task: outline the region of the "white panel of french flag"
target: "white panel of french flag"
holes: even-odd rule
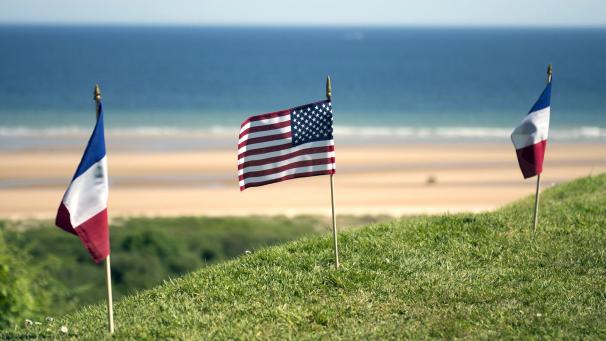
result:
[[[523,174],[524,178],[529,178],[538,174],[542,173],[544,157],[547,143],[550,117],[551,81],[550,81],[535,104],[527,115],[517,127],[512,131],[511,138],[515,148],[520,168]]]
[[[76,172],[64,195],[56,216],[56,225],[66,231],[77,235],[89,252],[95,262],[99,262],[109,256],[109,235],[107,211],[108,193],[108,184],[107,161],[104,135],[103,110],[99,103],[99,113],[95,127]]]

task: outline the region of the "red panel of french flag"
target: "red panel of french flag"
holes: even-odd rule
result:
[[[109,235],[107,210],[108,194],[108,182],[107,163],[104,134],[103,113],[101,103],[99,103],[99,114],[94,129],[79,165],[65,193],[57,213],[56,225],[66,231],[78,236],[96,263],[100,262],[109,255]]]
[[[548,136],[550,116],[551,81],[550,81],[533,107],[528,114],[516,128],[512,131],[511,138],[516,150],[519,165],[524,177],[529,178],[541,173],[543,169],[543,164]]]

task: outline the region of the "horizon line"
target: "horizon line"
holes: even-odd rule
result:
[[[353,29],[396,28],[451,29],[606,29],[606,24],[594,25],[541,25],[473,24],[382,24],[373,23],[355,24],[351,23],[335,24],[292,24],[280,23],[268,24],[246,23],[151,23],[139,22],[135,23],[131,22],[54,22],[50,21],[46,22],[9,22],[0,22],[0,27],[14,26],[31,27],[110,27],[171,28],[302,28]]]

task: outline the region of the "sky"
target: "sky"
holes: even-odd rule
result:
[[[240,0],[160,0],[0,0],[0,24],[94,24],[145,25],[205,25],[214,26],[251,25],[274,26],[521,26],[606,27],[606,0],[371,0]]]

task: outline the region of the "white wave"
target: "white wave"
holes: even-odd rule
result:
[[[140,127],[106,128],[106,136],[131,137],[177,137],[181,136],[188,137],[226,137],[237,136],[240,127],[231,128],[220,126],[211,126],[207,128],[191,128],[169,127],[144,126]],[[92,128],[86,128],[74,126],[36,128],[20,126],[14,127],[0,126],[0,137],[11,137],[15,138],[24,137],[32,138],[39,137],[76,137],[87,136],[91,134]]]
[[[592,127],[582,127],[574,129],[569,129],[555,130],[549,134],[553,137],[565,139],[591,138],[606,138],[606,128]]]
[[[239,128],[230,128],[219,126],[211,126],[207,128],[191,128],[169,127],[151,127],[121,128],[112,128],[106,130],[106,135],[111,136],[117,136],[128,137],[132,136],[137,137],[139,136],[144,137],[227,137],[238,136]]]
[[[512,130],[500,127],[339,127],[335,128],[335,137],[389,138],[404,139],[455,139],[459,138],[470,139],[509,139]],[[606,139],[606,128],[594,127],[576,127],[572,128],[552,128],[550,131],[550,137],[555,139],[570,140],[601,140]]]
[[[47,136],[78,136],[86,134],[90,134],[90,128],[89,130],[79,127],[74,126],[58,127],[37,128],[33,128],[20,126],[13,127],[7,126],[0,126],[0,137],[24,137]]]
[[[425,140],[436,139],[440,140],[463,139],[491,139],[496,140],[509,139],[511,129],[500,127],[411,127],[407,126],[395,127],[372,127],[350,126],[336,126],[335,131],[335,137],[347,140],[356,138],[369,139],[375,138],[383,141],[388,139],[401,140],[399,139]],[[215,125],[203,128],[165,127],[152,126],[108,128],[105,134],[109,137],[165,137],[202,138],[237,139],[239,126],[225,126]],[[90,135],[92,129],[75,126],[38,128],[21,126],[14,127],[5,126],[0,126],[0,138],[13,138],[78,137]],[[602,141],[606,140],[606,128],[600,127],[579,127],[561,128],[550,128],[550,139],[573,141],[575,140]]]

